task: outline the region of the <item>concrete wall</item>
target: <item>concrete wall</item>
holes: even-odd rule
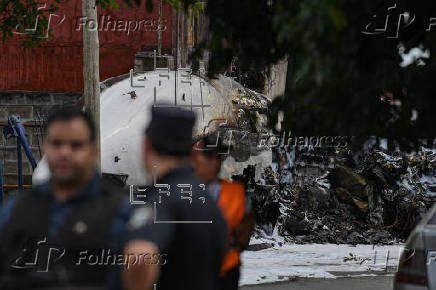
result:
[[[5,140],[3,133],[4,123],[7,123],[7,118],[13,114],[20,116],[23,124],[33,124],[37,118],[37,112],[42,113],[46,113],[54,106],[58,106],[75,104],[82,95],[81,93],[49,92],[35,92],[14,91],[0,92],[0,128],[1,132],[0,143],[0,157],[3,167],[3,184],[18,184],[17,165],[17,153],[16,138],[12,138]],[[38,146],[42,141],[40,137],[41,132],[40,127],[35,127],[25,126],[26,136],[33,153],[34,159],[39,160],[40,156]],[[31,184],[31,179],[32,169],[23,150],[23,180],[24,184]],[[45,135],[45,128],[42,133]]]

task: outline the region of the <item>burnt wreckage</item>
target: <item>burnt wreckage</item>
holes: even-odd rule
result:
[[[337,243],[358,244],[379,243],[386,244],[404,241],[424,213],[428,211],[435,201],[436,185],[435,171],[436,165],[436,151],[424,149],[413,155],[407,155],[397,152],[390,156],[383,150],[377,149],[364,153],[356,163],[347,148],[295,146],[273,148],[273,165],[265,169],[260,180],[256,181],[248,174],[234,176],[247,184],[256,211],[258,224],[256,236],[272,235],[274,231],[290,242],[301,243]],[[246,174],[253,170],[252,166],[246,169]]]

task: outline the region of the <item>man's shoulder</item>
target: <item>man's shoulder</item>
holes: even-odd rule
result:
[[[38,186],[31,189],[25,189],[11,192],[6,203],[9,202],[15,205],[15,204],[32,203],[33,203],[35,199],[38,200],[40,196],[47,196],[49,192],[48,192],[43,188],[39,188]]]
[[[221,183],[221,192],[226,196],[225,201],[226,203],[230,202],[233,204],[237,203],[243,206],[246,201],[246,197],[245,188],[243,184],[239,182],[234,181],[222,180]]]
[[[222,186],[224,186],[234,189],[232,190],[237,190],[239,192],[244,192],[245,190],[245,188],[243,184],[237,181],[225,180],[221,180]]]

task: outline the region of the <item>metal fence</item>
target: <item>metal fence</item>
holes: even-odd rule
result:
[[[48,111],[35,111],[33,120],[29,120],[21,121],[20,119],[13,119],[17,116],[8,116],[8,121],[0,123],[1,134],[0,141],[0,186],[6,193],[17,188],[23,188],[31,186],[31,182],[34,165],[29,159],[28,155],[32,156],[36,162],[42,157],[42,153],[41,149],[43,140],[46,133],[46,127],[48,115]],[[18,125],[12,120],[19,120],[22,130],[24,134],[19,134]],[[0,203],[4,196],[0,192]],[[20,139],[18,135],[22,135],[25,139]]]

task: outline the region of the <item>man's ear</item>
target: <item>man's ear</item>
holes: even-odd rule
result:
[[[146,158],[148,155],[149,160],[153,155],[153,151],[152,147],[151,140],[149,137],[145,136],[144,139],[142,149],[142,159],[145,164],[146,162]]]
[[[193,158],[197,157],[198,151],[199,151],[197,147],[194,145],[191,149],[191,155],[190,153],[191,158]]]
[[[193,158],[198,157],[199,154],[202,154],[203,149],[201,141],[196,142],[192,147],[191,154],[192,159]]]
[[[143,153],[145,154],[149,151],[150,151],[151,146],[151,142],[150,137],[149,139],[146,135],[144,138],[143,147]]]

